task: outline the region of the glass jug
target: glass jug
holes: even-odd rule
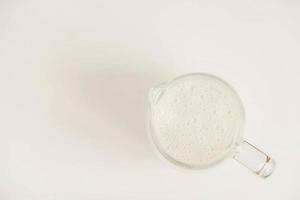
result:
[[[159,86],[151,89],[149,93],[149,109],[147,119],[148,128],[151,140],[157,150],[165,159],[178,166],[194,169],[203,169],[219,163],[224,160],[231,157],[249,169],[260,177],[267,177],[272,174],[275,166],[275,160],[248,142],[243,139],[243,129],[245,120],[244,108],[238,95],[228,83],[213,75],[201,73],[194,73],[181,76]]]

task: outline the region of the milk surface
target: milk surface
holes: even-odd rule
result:
[[[151,107],[151,119],[152,135],[155,143],[162,154],[176,162],[192,167],[199,167],[211,164],[223,158],[230,153],[234,146],[241,138],[241,131],[243,124],[244,113],[242,105],[238,96],[226,83],[214,77],[206,75],[200,74],[182,77],[177,79],[160,91],[161,93],[153,103]]]

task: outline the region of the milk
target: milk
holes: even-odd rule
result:
[[[165,156],[174,161],[190,167],[199,167],[211,164],[220,160],[230,153],[233,148],[239,141],[241,137],[241,130],[243,126],[243,122],[244,114],[242,105],[239,98],[230,86],[219,79],[212,76],[197,74],[179,78],[168,84],[159,90],[159,94],[152,103],[151,108],[151,121],[152,137],[160,152]]]

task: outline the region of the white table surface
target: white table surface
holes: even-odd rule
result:
[[[300,56],[300,0],[249,1],[153,0],[89,0],[81,1],[53,0],[49,1],[27,0],[1,0],[0,6],[0,200],[52,199],[57,200],[91,199],[154,200],[198,199],[289,200],[300,199]],[[144,118],[148,88],[179,75],[192,72],[206,72],[219,76],[231,83],[243,100],[247,116],[245,137],[277,160],[277,169],[269,179],[261,179],[231,159],[209,169],[198,171],[179,170],[159,160],[147,140]]]

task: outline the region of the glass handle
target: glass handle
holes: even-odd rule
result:
[[[251,144],[246,141],[244,141],[237,147],[237,151],[233,156],[234,159],[252,171],[259,176],[265,178],[271,175],[274,170],[275,166],[275,160],[270,157],[266,154]]]

